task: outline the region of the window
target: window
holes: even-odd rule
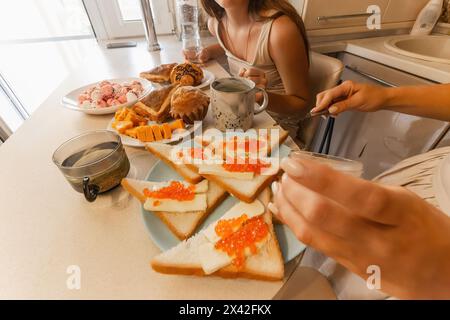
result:
[[[0,17],[0,42],[24,40],[27,41],[39,39],[44,39],[64,37],[92,37],[93,34],[90,22],[81,0],[3,0],[1,4]]]
[[[141,20],[142,17],[140,7],[139,0],[118,0],[119,7],[121,14],[122,19],[125,21],[137,21]]]
[[[2,0],[0,10],[0,132],[13,133],[28,115],[33,113],[58,86],[68,76],[77,70],[79,66],[85,62],[88,56],[101,55],[100,49],[95,38],[106,39],[140,36],[145,35],[141,17],[140,0]],[[175,0],[151,0],[157,34],[172,34],[174,28],[172,7]]]
[[[12,133],[22,124],[24,119],[36,109],[56,88],[61,82],[80,62],[83,57],[81,49],[88,42],[95,42],[91,25],[82,0],[2,0],[0,14],[0,132]],[[64,41],[76,39],[79,41]]]
[[[98,29],[104,28],[106,34],[102,37],[108,39],[131,37],[139,37],[144,36],[144,28],[141,19],[141,11],[140,0],[85,0],[92,21],[94,25],[94,29]],[[173,8],[174,0],[150,0],[154,19],[156,33],[160,35],[163,34],[172,34],[174,31],[174,10]]]

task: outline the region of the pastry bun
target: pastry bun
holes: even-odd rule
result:
[[[204,119],[207,113],[210,101],[210,99],[208,95],[202,91],[191,86],[186,86],[180,87],[173,93],[171,100],[171,107],[170,114],[172,118],[177,119],[182,119],[185,123],[192,124],[196,121],[200,121]]]

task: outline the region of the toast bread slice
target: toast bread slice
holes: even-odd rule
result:
[[[257,175],[251,180],[241,180],[234,178],[224,177],[206,174],[202,174],[203,177],[216,183],[235,197],[244,202],[250,203],[254,201],[261,192],[269,186],[274,181],[278,178],[278,173],[271,175]],[[288,132],[278,126],[269,129],[279,129],[280,131],[278,145],[279,146],[284,143],[288,136]],[[186,166],[197,173],[199,169],[199,165],[193,164],[187,164]],[[270,154],[274,146],[269,146],[268,154],[269,152]]]
[[[213,182],[209,182],[209,185],[207,195],[207,211],[181,212],[155,212],[153,213],[161,219],[178,239],[183,240],[188,238],[195,232],[197,228],[215,209],[219,205],[226,199],[227,195],[226,191]],[[143,204],[145,203],[146,199],[145,195],[143,194],[143,190],[148,187],[148,182],[144,181],[124,178],[120,184],[131,194]]]
[[[154,90],[140,102],[137,103],[132,109],[138,114],[145,117],[150,118],[150,120],[158,122],[164,122],[169,116],[171,104],[171,97],[178,87],[178,86],[171,85],[158,89]]]
[[[177,164],[171,161],[172,146],[166,144],[156,143],[146,143],[146,149],[165,163],[173,169],[180,175],[188,182],[192,184],[196,184],[202,181],[204,178],[198,174],[195,170],[193,170],[184,164]]]
[[[247,257],[244,266],[240,269],[231,264],[215,272],[212,275],[228,278],[245,278],[272,281],[278,281],[283,279],[284,273],[284,263],[272,222],[272,215],[267,208],[264,214],[265,221],[269,226],[270,238],[257,254]],[[205,276],[198,254],[198,248],[207,241],[202,233],[199,233],[184,241],[173,248],[154,257],[151,262],[152,268],[159,273],[170,274]],[[258,199],[264,204],[265,208],[270,200],[270,190],[266,189],[260,195]]]

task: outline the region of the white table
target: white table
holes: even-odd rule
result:
[[[72,137],[89,130],[105,129],[112,116],[90,116],[60,107],[59,103],[62,96],[71,90],[84,84],[107,78],[126,76],[135,76],[157,64],[181,59],[179,43],[170,38],[161,42],[164,48],[162,52],[148,53],[143,42],[137,48],[104,50],[104,59],[87,60],[77,73],[70,75],[7,142],[0,147],[0,298],[47,299],[177,299],[181,298],[198,299],[271,299],[281,286],[283,282],[264,282],[241,279],[227,280],[214,277],[209,278],[163,275],[154,272],[149,265],[150,259],[160,251],[151,241],[142,219],[140,204],[120,188],[99,198],[95,203],[87,203],[82,195],[73,190],[52,162],[52,154],[61,143]],[[136,177],[143,179],[157,159],[142,149],[126,148]],[[79,266],[81,271],[81,290],[68,290],[66,283],[68,277],[67,268],[72,265]],[[227,72],[214,62],[206,67],[218,77],[227,76]],[[272,122],[267,114],[258,117],[257,123],[262,125]]]

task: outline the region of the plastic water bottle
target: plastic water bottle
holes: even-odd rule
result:
[[[181,35],[183,46],[183,51],[187,59],[191,62],[195,63],[199,63],[198,59],[198,55],[202,48],[200,37],[198,21],[199,11],[198,4],[197,0],[177,0],[177,7],[178,15],[180,20],[181,28]]]

